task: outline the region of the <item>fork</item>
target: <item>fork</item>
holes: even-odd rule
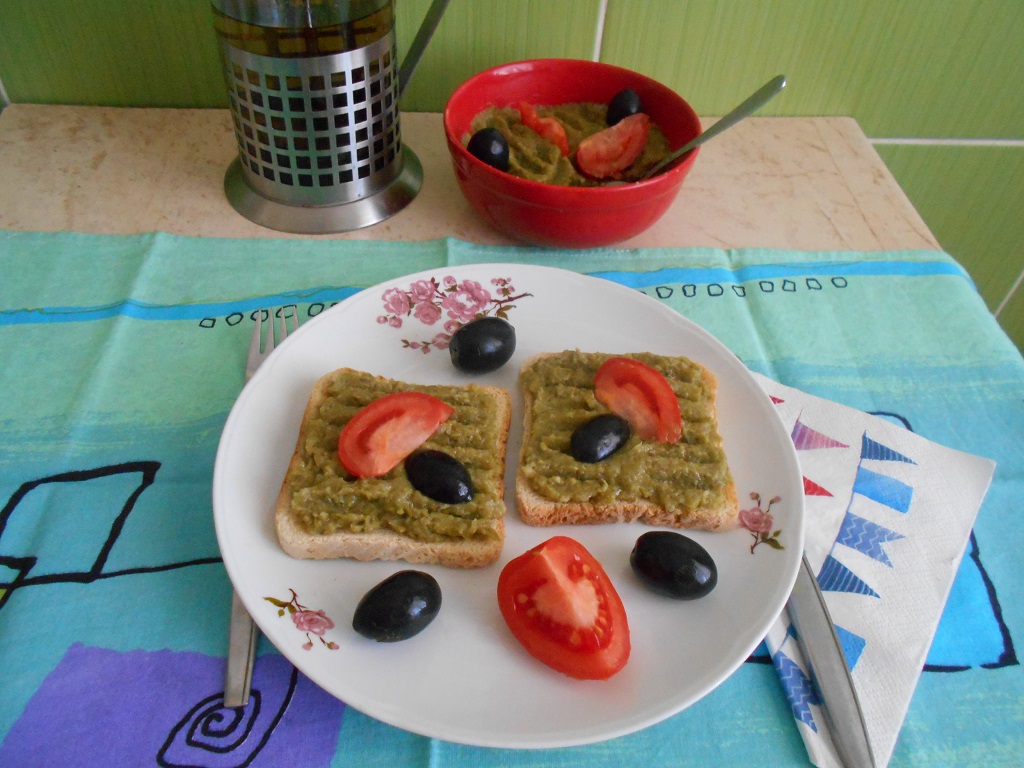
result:
[[[229,629],[229,645],[225,680],[224,707],[244,707],[248,703],[258,635],[258,629],[237,594],[233,589]],[[275,348],[285,340],[289,333],[289,318],[293,320],[291,332],[300,326],[296,305],[286,305],[274,311],[261,309],[257,311],[245,367],[245,382],[249,381],[263,362]],[[269,321],[265,336],[263,332],[264,315],[269,319],[276,315],[279,321],[275,330],[275,322]]]

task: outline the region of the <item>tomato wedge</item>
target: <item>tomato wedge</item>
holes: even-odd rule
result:
[[[523,123],[543,138],[555,144],[563,156],[568,156],[570,152],[567,136],[564,127],[555,117],[541,117],[537,112],[534,106],[524,102],[520,102],[519,109]]]
[[[579,542],[565,536],[556,536],[512,560],[504,567],[498,579],[497,592],[500,611],[511,632],[530,655],[551,668],[576,679],[607,679],[623,668],[629,657],[631,647],[626,613],[620,598],[602,566]]]
[[[433,396],[421,392],[410,391],[390,394],[375,400],[357,412],[341,431],[338,442],[338,456],[344,468],[354,476],[361,478],[382,476],[391,470],[427,440],[454,412],[453,407]]]
[[[604,362],[595,374],[594,391],[597,400],[628,422],[636,435],[642,439],[668,443],[675,443],[680,439],[682,431],[682,421],[679,401],[671,385],[660,371],[640,361],[624,357],[613,357]]]
[[[596,179],[619,178],[624,170],[630,167],[642,153],[650,131],[650,119],[645,113],[638,113],[622,119],[616,124],[586,138],[577,146],[576,163],[582,173]]]

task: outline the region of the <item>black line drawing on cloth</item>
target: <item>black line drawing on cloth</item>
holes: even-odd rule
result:
[[[221,562],[221,558],[214,557],[113,571],[105,570],[107,560],[141,494],[154,483],[161,462],[142,460],[59,473],[24,482],[14,492],[0,511],[0,610],[16,591],[31,586],[59,583],[90,583],[98,580],[120,576],[171,570],[189,566]],[[4,541],[4,533],[21,519],[15,516],[35,514],[31,504],[33,493],[65,488],[69,485],[136,473],[139,479],[119,508],[88,511],[107,517],[94,516],[86,530],[76,530],[75,552],[70,554],[59,540],[48,542],[50,551],[10,552],[13,545]],[[5,575],[5,571],[13,572],[13,577]]]
[[[198,702],[173,728],[156,756],[156,763],[162,768],[203,768],[208,765],[220,768],[244,768],[252,763],[270,739],[287,710],[294,695],[298,679],[298,670],[292,666],[287,688],[276,709],[262,714],[265,698],[259,686],[252,689],[248,706],[229,708],[223,706],[223,693],[211,695]],[[224,762],[229,755],[231,762]]]

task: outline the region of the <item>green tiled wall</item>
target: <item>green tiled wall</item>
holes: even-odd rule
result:
[[[451,0],[444,17],[404,93],[402,108],[409,111],[441,111],[450,93],[471,74],[501,63],[529,58],[563,57],[589,59],[593,57],[601,1],[596,0]],[[410,44],[430,4],[430,0],[397,0],[396,5],[396,26],[398,31],[400,55]]]
[[[227,106],[209,3],[202,0],[163,0],[154,3],[131,0],[7,0],[0,4],[0,78],[11,102],[22,102],[127,106],[173,106],[184,107]]]
[[[1015,0],[609,0],[453,0],[403,99],[405,110],[439,111],[453,88],[473,72],[504,61],[544,56],[593,57],[642,71],[683,93],[702,114],[720,114],[770,76],[784,71],[790,84],[761,114],[792,115],[841,114],[855,116],[869,137],[879,139],[1010,140],[1011,146],[880,144],[878,150],[945,249],[967,266],[992,310],[1005,304],[999,318],[1019,347],[1024,348],[1024,288],[1005,301],[1024,268],[1024,176],[1024,1]],[[3,0],[0,4],[0,80],[12,102],[201,107],[226,107],[208,0],[74,0]],[[406,50],[431,0],[395,0],[400,52]]]
[[[808,115],[823,114],[855,115],[868,136],[1021,138],[1024,124],[1024,58],[1019,54],[1024,35],[1024,3],[1014,0],[654,0],[610,2],[602,59],[626,63],[678,89],[704,114],[719,114],[733,105],[746,86],[777,72],[786,72],[790,82],[786,92],[766,109],[764,114]]]
[[[940,242],[945,250],[966,264],[968,259],[958,255],[984,252],[984,269],[971,271],[975,282],[991,308],[995,310],[1024,267],[1024,228],[1021,221],[1024,208],[1024,147],[905,145],[878,145],[877,150]]]
[[[1009,300],[999,317],[1001,323],[1004,329],[1007,329],[1019,349],[1024,351],[1024,335],[1021,331],[1024,327],[1024,288],[1018,288]]]

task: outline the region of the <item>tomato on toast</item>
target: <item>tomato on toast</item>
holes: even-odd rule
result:
[[[382,476],[395,467],[428,439],[454,412],[452,406],[428,394],[414,391],[394,393],[374,400],[355,414],[343,427],[338,440],[338,457],[344,468],[354,476],[361,478]]]
[[[678,442],[682,433],[682,421],[679,400],[667,379],[660,371],[635,359],[623,357],[613,357],[604,362],[595,374],[594,391],[596,399],[615,413],[628,421],[635,434],[642,439],[669,443]]]

